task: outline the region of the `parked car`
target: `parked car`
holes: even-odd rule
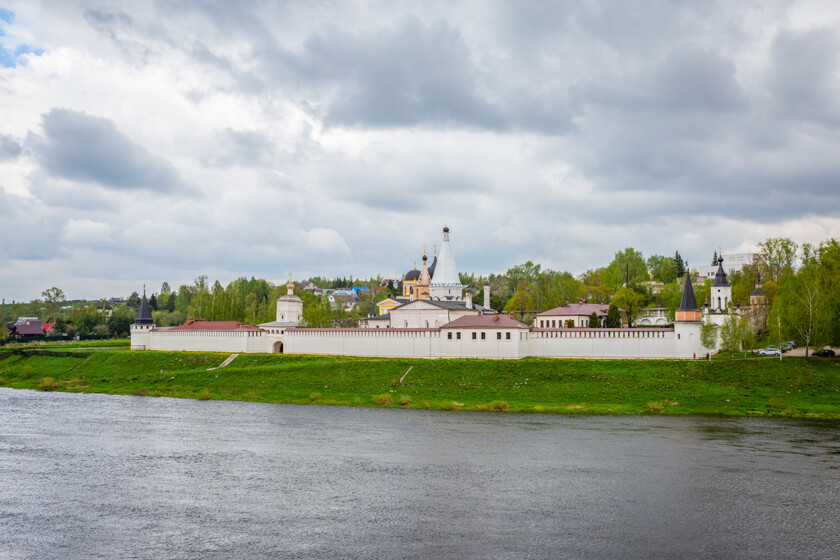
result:
[[[796,348],[796,346],[795,341],[791,340],[789,341],[787,341],[787,343],[791,349]]]
[[[763,356],[779,356],[782,352],[777,348],[768,346],[758,351],[758,355]]]
[[[787,352],[793,348],[788,342],[785,342],[780,345],[780,349],[782,353],[786,353]]]
[[[819,357],[835,357],[835,351],[831,349],[827,348],[824,348],[824,349],[816,351],[812,353],[812,356]]]

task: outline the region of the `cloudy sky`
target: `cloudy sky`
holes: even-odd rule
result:
[[[0,297],[29,301],[54,284],[74,299],[126,295],[136,289],[189,282],[201,273],[225,283],[243,274],[280,281],[287,276],[404,274],[422,254],[423,244],[439,243],[444,222],[451,227],[454,252],[461,272],[500,272],[527,259],[576,274],[608,263],[615,251],[631,245],[646,255],[679,252],[693,265],[705,264],[719,245],[726,252],[747,251],[769,236],[788,236],[805,243],[840,236],[840,5],[836,1],[462,2],[256,2],[220,0],[136,2],[0,0]]]

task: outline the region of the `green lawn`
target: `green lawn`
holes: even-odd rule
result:
[[[46,390],[307,404],[327,404],[459,410],[505,410],[529,412],[609,414],[674,414],[765,415],[840,419],[840,360],[795,358],[704,361],[527,359],[516,361],[494,360],[423,360],[271,355],[241,355],[227,368],[207,371],[222,362],[229,354],[172,352],[130,352],[125,345],[107,348],[89,343],[0,349],[0,386]],[[412,367],[402,384],[399,380]]]

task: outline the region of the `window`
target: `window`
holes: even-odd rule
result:
[[[461,334],[462,333],[458,332],[456,334],[456,339],[459,340],[461,339]]]
[[[556,325],[556,324],[554,320],[552,320],[551,322],[551,326],[553,329]]]
[[[447,333],[447,337],[450,341],[452,338],[452,333],[450,332]]]
[[[502,336],[502,333],[501,332],[497,332],[497,340],[501,340]]]
[[[510,340],[511,338],[511,334],[512,333],[508,332],[506,334],[506,340]]]
[[[475,340],[477,338],[477,334],[478,333],[474,332],[472,334],[472,339]]]
[[[486,336],[486,334],[487,333],[483,332],[481,334],[481,339],[484,340],[485,340]]]

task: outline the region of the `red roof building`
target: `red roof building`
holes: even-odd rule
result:
[[[496,315],[466,315],[452,321],[440,327],[441,329],[454,328],[477,328],[508,329],[513,328],[528,329],[528,326],[506,315],[494,314]]]

